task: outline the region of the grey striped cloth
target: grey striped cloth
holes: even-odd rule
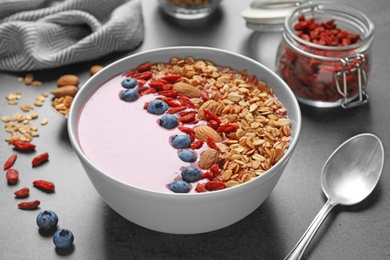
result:
[[[113,52],[133,49],[140,45],[144,36],[143,20],[140,0],[0,0],[0,70],[7,71],[26,71],[57,67],[98,58]]]

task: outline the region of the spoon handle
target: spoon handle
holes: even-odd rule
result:
[[[296,260],[301,259],[302,256],[307,247],[323,222],[326,217],[333,207],[337,205],[337,203],[333,202],[329,199],[328,199],[324,206],[322,208],[316,216],[308,228],[295,246],[291,251],[286,257],[284,260]]]

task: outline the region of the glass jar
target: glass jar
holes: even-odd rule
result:
[[[222,0],[158,0],[160,6],[165,13],[175,18],[185,20],[195,20],[204,18],[208,16],[214,12],[219,5]]]
[[[334,107],[341,106],[345,108],[353,107],[367,103],[368,99],[366,88],[372,64],[371,46],[374,38],[374,24],[360,11],[348,5],[325,2],[327,3],[310,3],[299,6],[285,19],[283,37],[277,52],[276,65],[277,72],[293,91],[299,102],[316,107]]]

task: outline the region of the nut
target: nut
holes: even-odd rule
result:
[[[103,66],[97,65],[95,65],[91,67],[90,70],[90,74],[93,75],[94,75],[102,69],[103,69]]]
[[[210,148],[211,149],[206,150],[201,154],[199,163],[199,167],[203,169],[209,169],[212,165],[217,163],[219,158],[218,151],[214,149]]]
[[[173,90],[177,90],[178,91],[178,95],[185,96],[191,98],[197,98],[200,96],[201,92],[198,88],[195,87],[190,84],[183,82],[178,82],[173,85]]]
[[[214,100],[208,100],[201,105],[198,111],[198,118],[201,119],[206,119],[204,116],[204,110],[209,110],[213,113],[218,116],[222,113],[223,107],[221,104]]]
[[[50,92],[56,97],[70,96],[74,97],[76,94],[78,90],[79,89],[75,86],[69,85],[65,86],[63,86],[56,89]]]
[[[200,140],[207,141],[207,137],[211,137],[217,143],[222,141],[222,137],[212,128],[206,125],[201,125],[194,128],[196,138]]]
[[[71,85],[71,86],[75,86],[77,87],[79,83],[79,79],[76,75],[66,74],[68,75],[64,75],[59,78],[58,78],[57,82],[57,86],[60,87]]]

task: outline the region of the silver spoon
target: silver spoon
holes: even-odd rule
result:
[[[358,203],[365,199],[373,190],[378,182],[382,171],[384,160],[384,148],[379,138],[373,134],[365,133],[354,136],[343,143],[330,155],[322,170],[321,179],[322,188],[328,199],[323,207],[314,219],[304,234],[292,250],[284,260],[289,260],[300,259],[312,239],[326,217],[333,207],[337,205],[353,205]]]

